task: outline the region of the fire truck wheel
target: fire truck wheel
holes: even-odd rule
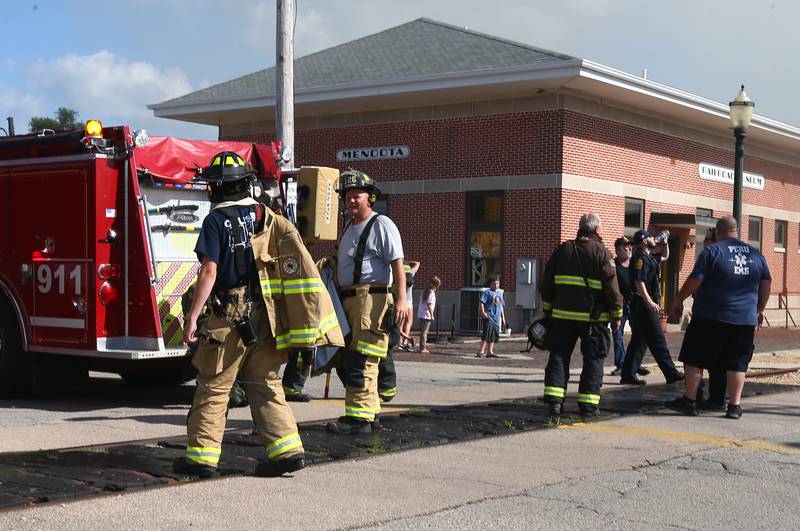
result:
[[[31,391],[32,373],[31,357],[22,348],[22,341],[15,314],[7,301],[0,297],[0,397],[11,398],[28,395]]]

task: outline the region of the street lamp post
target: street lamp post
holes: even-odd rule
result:
[[[744,84],[734,100],[729,103],[730,113],[730,117],[734,127],[735,145],[734,183],[733,206],[733,215],[736,220],[740,228],[741,226],[742,192],[744,148],[743,147],[744,139],[753,114],[755,103],[749,99],[744,90]]]

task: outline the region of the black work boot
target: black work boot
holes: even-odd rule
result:
[[[622,376],[620,380],[620,384],[635,385],[645,385],[647,384],[646,380],[639,378],[635,375],[631,377]]]
[[[217,468],[213,466],[204,464],[191,460],[184,456],[176,458],[173,462],[173,472],[180,474],[195,475],[204,478],[208,478],[217,474]]]
[[[334,433],[353,435],[359,435],[370,434],[372,431],[372,426],[370,421],[360,420],[345,416],[340,418],[336,421],[328,422],[326,425],[326,431]]]
[[[379,389],[378,393],[381,402],[387,403],[394,399],[396,395],[396,388],[392,389]]]
[[[589,419],[598,416],[599,412],[596,407],[587,407],[579,405],[579,414],[582,419]]]
[[[548,412],[550,416],[555,416],[557,417],[561,415],[563,411],[563,404],[559,402],[549,402],[548,405]]]
[[[742,409],[739,404],[733,405],[735,404],[728,404],[726,414],[726,418],[735,419],[740,419],[742,415]]]
[[[689,416],[696,416],[699,414],[696,401],[688,399],[685,395],[666,403],[666,406],[671,409],[682,413]]]
[[[237,379],[233,385],[229,394],[228,407],[229,409],[248,406],[249,404],[245,391],[243,387]]]
[[[312,401],[312,396],[306,393],[294,390],[290,392],[285,389],[285,397],[287,401],[292,402],[308,402]]]
[[[685,379],[684,373],[680,372],[681,371],[677,371],[672,375],[670,376],[665,378],[667,384],[671,384],[681,382],[683,382]]]
[[[380,428],[381,424],[380,418],[380,414],[376,414],[373,421],[370,422],[370,426],[373,431]]]
[[[305,453],[300,453],[281,460],[269,460],[259,461],[254,470],[254,476],[261,477],[277,477],[287,473],[295,472],[305,467]]]

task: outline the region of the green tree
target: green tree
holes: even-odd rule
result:
[[[45,129],[63,130],[83,127],[76,110],[60,106],[53,117],[40,117],[36,116],[31,118],[29,122],[29,131],[32,133],[37,133]]]

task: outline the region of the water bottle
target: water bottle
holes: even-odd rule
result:
[[[664,230],[659,233],[655,240],[655,242],[659,244],[662,243],[666,243],[670,234],[669,230]]]

